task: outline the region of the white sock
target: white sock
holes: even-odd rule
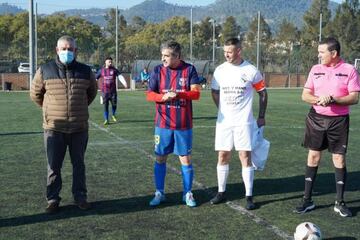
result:
[[[225,192],[226,188],[227,179],[229,172],[229,164],[225,164],[227,165],[217,165],[217,170],[218,188],[218,192]]]
[[[245,187],[246,196],[252,196],[253,187],[254,173],[254,167],[243,167],[242,170],[242,176]]]

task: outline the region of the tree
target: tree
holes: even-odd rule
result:
[[[9,56],[18,60],[23,60],[28,59],[29,47],[29,41],[28,18],[28,13],[26,12],[24,13],[20,13],[14,16],[10,22],[9,28],[8,26],[9,34],[8,36],[11,40],[11,44],[8,45],[9,49],[8,52]]]
[[[186,58],[187,54],[189,51],[189,37],[190,21],[183,17],[174,17],[164,22],[157,24],[150,24],[146,25],[144,29],[132,36],[127,37],[125,44],[126,48],[125,49],[129,57],[128,61],[132,62],[131,61],[135,59],[153,59],[156,55],[156,60],[160,54],[160,43],[171,40],[175,40],[181,44],[183,49],[182,52],[183,58]]]
[[[105,29],[108,32],[113,36],[115,36],[116,30],[116,9],[112,7],[105,17],[106,22],[107,20],[107,25]],[[126,30],[127,26],[127,22],[124,16],[120,14],[120,10],[118,13],[119,20],[118,18],[118,25],[119,29],[117,29],[121,32],[123,32]]]
[[[329,30],[325,27],[327,27],[331,17],[331,13],[328,8],[329,0],[313,0],[312,4],[308,11],[303,15],[304,22],[304,26],[302,32],[302,40],[304,45],[309,46],[317,46],[319,38],[320,20],[320,13],[322,13],[322,24],[321,26],[322,30],[322,34],[327,34],[325,33]]]
[[[284,18],[279,27],[279,30],[276,36],[277,43],[280,44],[284,44],[285,49],[290,49],[293,44],[298,41],[299,41],[299,37],[300,33],[296,26],[292,23],[288,21],[285,19]]]
[[[142,18],[138,16],[134,16],[132,19],[132,24],[131,24],[133,28],[137,29],[135,30],[139,30],[141,29],[146,25],[146,21]]]
[[[260,15],[260,45],[261,43],[260,50],[260,57],[259,68],[264,72],[266,63],[270,61],[270,57],[273,53],[271,47],[272,49],[272,35],[270,27],[264,19],[262,15]],[[254,17],[250,24],[248,31],[245,36],[245,40],[243,44],[243,55],[251,61],[255,63],[256,61],[257,44],[258,26],[258,17]]]
[[[159,56],[159,42],[157,38],[157,34],[158,24],[147,24],[144,29],[137,33],[133,35],[128,37],[125,41],[125,51],[129,57],[128,61],[132,61],[138,59],[154,59],[155,56]]]
[[[360,5],[358,0],[347,0],[338,7],[336,14],[333,20],[330,25],[332,35],[338,39],[341,44],[341,56],[349,61],[352,61],[356,58],[360,58],[360,39],[357,33],[360,33]]]
[[[78,50],[77,60],[89,63],[88,62],[91,57],[94,53],[97,48],[97,43],[99,42],[99,38],[101,38],[101,31],[100,27],[91,23],[87,21],[82,18],[75,16],[67,17],[63,14],[52,15],[38,19],[38,50],[39,48],[38,56],[40,57],[39,62],[42,63],[50,59],[53,59],[55,55],[55,49],[57,42],[58,38],[63,35],[69,35],[75,38]]]
[[[105,29],[107,36],[104,41],[103,46],[107,56],[116,55],[116,9],[112,8],[105,17],[107,21],[107,25]],[[123,15],[119,14],[119,10],[118,15],[118,38],[119,50],[118,48],[119,54],[119,61],[118,65],[120,65],[121,67],[129,65],[126,63],[128,56],[125,52],[125,43],[126,39],[131,33],[131,29],[128,28],[126,19]]]
[[[290,72],[294,71],[294,66],[296,63],[296,71],[298,66],[297,60],[299,60],[291,55],[295,45],[295,49],[300,43],[299,38],[300,33],[296,26],[292,23],[285,19],[284,18],[279,27],[279,30],[276,36],[276,44],[275,46],[277,50],[277,57],[272,62],[279,66],[286,67],[282,71],[286,70]]]
[[[239,25],[237,25],[236,19],[232,16],[228,16],[222,26],[221,39],[220,38],[220,42],[222,46],[226,40],[230,38],[236,38],[240,36],[240,30],[241,30]]]
[[[3,60],[9,60],[13,57],[10,53],[10,51],[14,37],[13,32],[10,31],[14,17],[13,15],[1,15],[0,18],[0,59]]]
[[[194,40],[193,38],[194,45],[193,43],[194,54],[195,58],[202,59],[211,59],[212,54],[211,49],[212,49],[213,33],[213,29],[211,21],[210,23],[211,18],[210,17],[206,17],[198,24],[194,25]],[[217,35],[215,32],[215,36],[218,36]],[[215,31],[216,32],[216,28]]]
[[[317,56],[316,51],[318,44],[319,40],[320,28],[320,13],[322,13],[322,23],[321,27],[322,31],[322,36],[328,35],[329,31],[328,24],[330,20],[331,16],[331,12],[328,8],[329,0],[313,0],[312,4],[307,12],[306,11],[303,18],[304,20],[304,26],[301,32],[301,44],[300,59],[302,59],[302,65],[305,72],[308,72],[313,64],[317,63]]]

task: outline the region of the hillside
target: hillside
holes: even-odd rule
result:
[[[297,27],[302,27],[303,15],[309,8],[311,6],[312,0],[298,0],[294,1],[284,0],[254,0],[250,1],[246,0],[217,0],[216,2],[204,7],[193,7],[193,21],[201,21],[204,17],[211,16],[218,22],[223,22],[227,16],[231,15],[237,18],[239,24],[245,28],[247,27],[252,18],[256,16],[258,11],[261,12],[271,27],[276,29],[279,23],[285,18],[294,23]],[[162,0],[147,0],[140,4],[135,6],[123,12],[125,18],[130,20],[134,16],[139,16],[149,22],[161,22],[174,15],[190,17],[190,7],[181,6],[169,4]],[[334,14],[338,4],[330,1],[329,7]]]
[[[11,14],[17,14],[17,13],[25,11],[25,10],[13,5],[11,5],[7,3],[1,3],[0,6],[0,15]]]
[[[303,15],[311,6],[312,0],[298,0],[294,1],[284,0],[254,0],[250,1],[246,0],[218,0],[214,3],[203,7],[193,7],[193,18],[194,22],[202,20],[205,16],[212,16],[218,22],[223,22],[226,17],[231,15],[236,17],[241,27],[246,28],[253,17],[260,11],[273,30],[276,30],[280,22],[285,18],[294,23],[297,27],[302,27]],[[124,15],[129,23],[134,16],[139,16],[148,22],[161,22],[173,16],[181,16],[190,17],[190,6],[181,6],[167,3],[163,0],[145,0],[144,2],[125,10],[120,9],[120,14]],[[63,11],[62,12],[68,15],[77,15],[81,16],[87,20],[104,27],[106,24],[104,16],[110,9],[91,8],[93,9],[74,9]],[[23,10],[7,4],[0,4],[0,14],[9,13],[16,13]],[[330,1],[330,8],[334,14],[338,4]]]

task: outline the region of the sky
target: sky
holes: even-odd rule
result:
[[[105,8],[114,7],[118,6],[119,9],[127,9],[146,0],[64,0],[60,1],[48,0],[34,0],[34,6],[37,2],[38,9],[38,13],[43,14],[50,14],[54,12],[69,9],[76,9],[74,8],[82,9],[86,9],[94,7],[99,8]],[[165,0],[166,2],[174,4],[192,6],[204,6],[215,2],[215,0]],[[28,9],[30,0],[0,0],[0,4],[2,3],[6,3],[17,6],[24,9]],[[345,0],[332,0],[332,1],[340,3]],[[294,0],[288,0],[291,1],[296,1]],[[271,0],[268,1],[271,2]]]

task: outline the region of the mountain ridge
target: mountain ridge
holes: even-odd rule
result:
[[[299,0],[295,1],[281,0],[272,0],[270,5],[268,0],[255,0],[251,1],[243,0],[216,0],[215,2],[206,6],[198,6],[192,7],[193,11],[193,20],[196,22],[201,20],[208,16],[215,16],[214,19],[221,24],[227,16],[234,16],[237,20],[238,24],[243,28],[247,28],[252,18],[256,17],[258,11],[260,11],[272,29],[276,30],[281,21],[285,18],[300,28],[302,27],[303,17],[304,13],[308,10],[313,0]],[[127,9],[119,9],[120,12],[129,23],[135,15],[143,18],[146,22],[157,23],[167,20],[173,16],[182,16],[190,18],[190,11],[191,7],[187,6],[167,3],[163,0],[146,0],[141,3],[133,6]],[[71,9],[52,13],[55,14],[63,13],[69,16],[80,16],[89,21],[102,27],[106,26],[105,15],[111,8],[92,8],[88,9]],[[0,5],[0,15],[8,13],[15,14],[24,10],[6,3]],[[329,7],[334,15],[336,9],[339,4],[335,2],[329,1]]]

